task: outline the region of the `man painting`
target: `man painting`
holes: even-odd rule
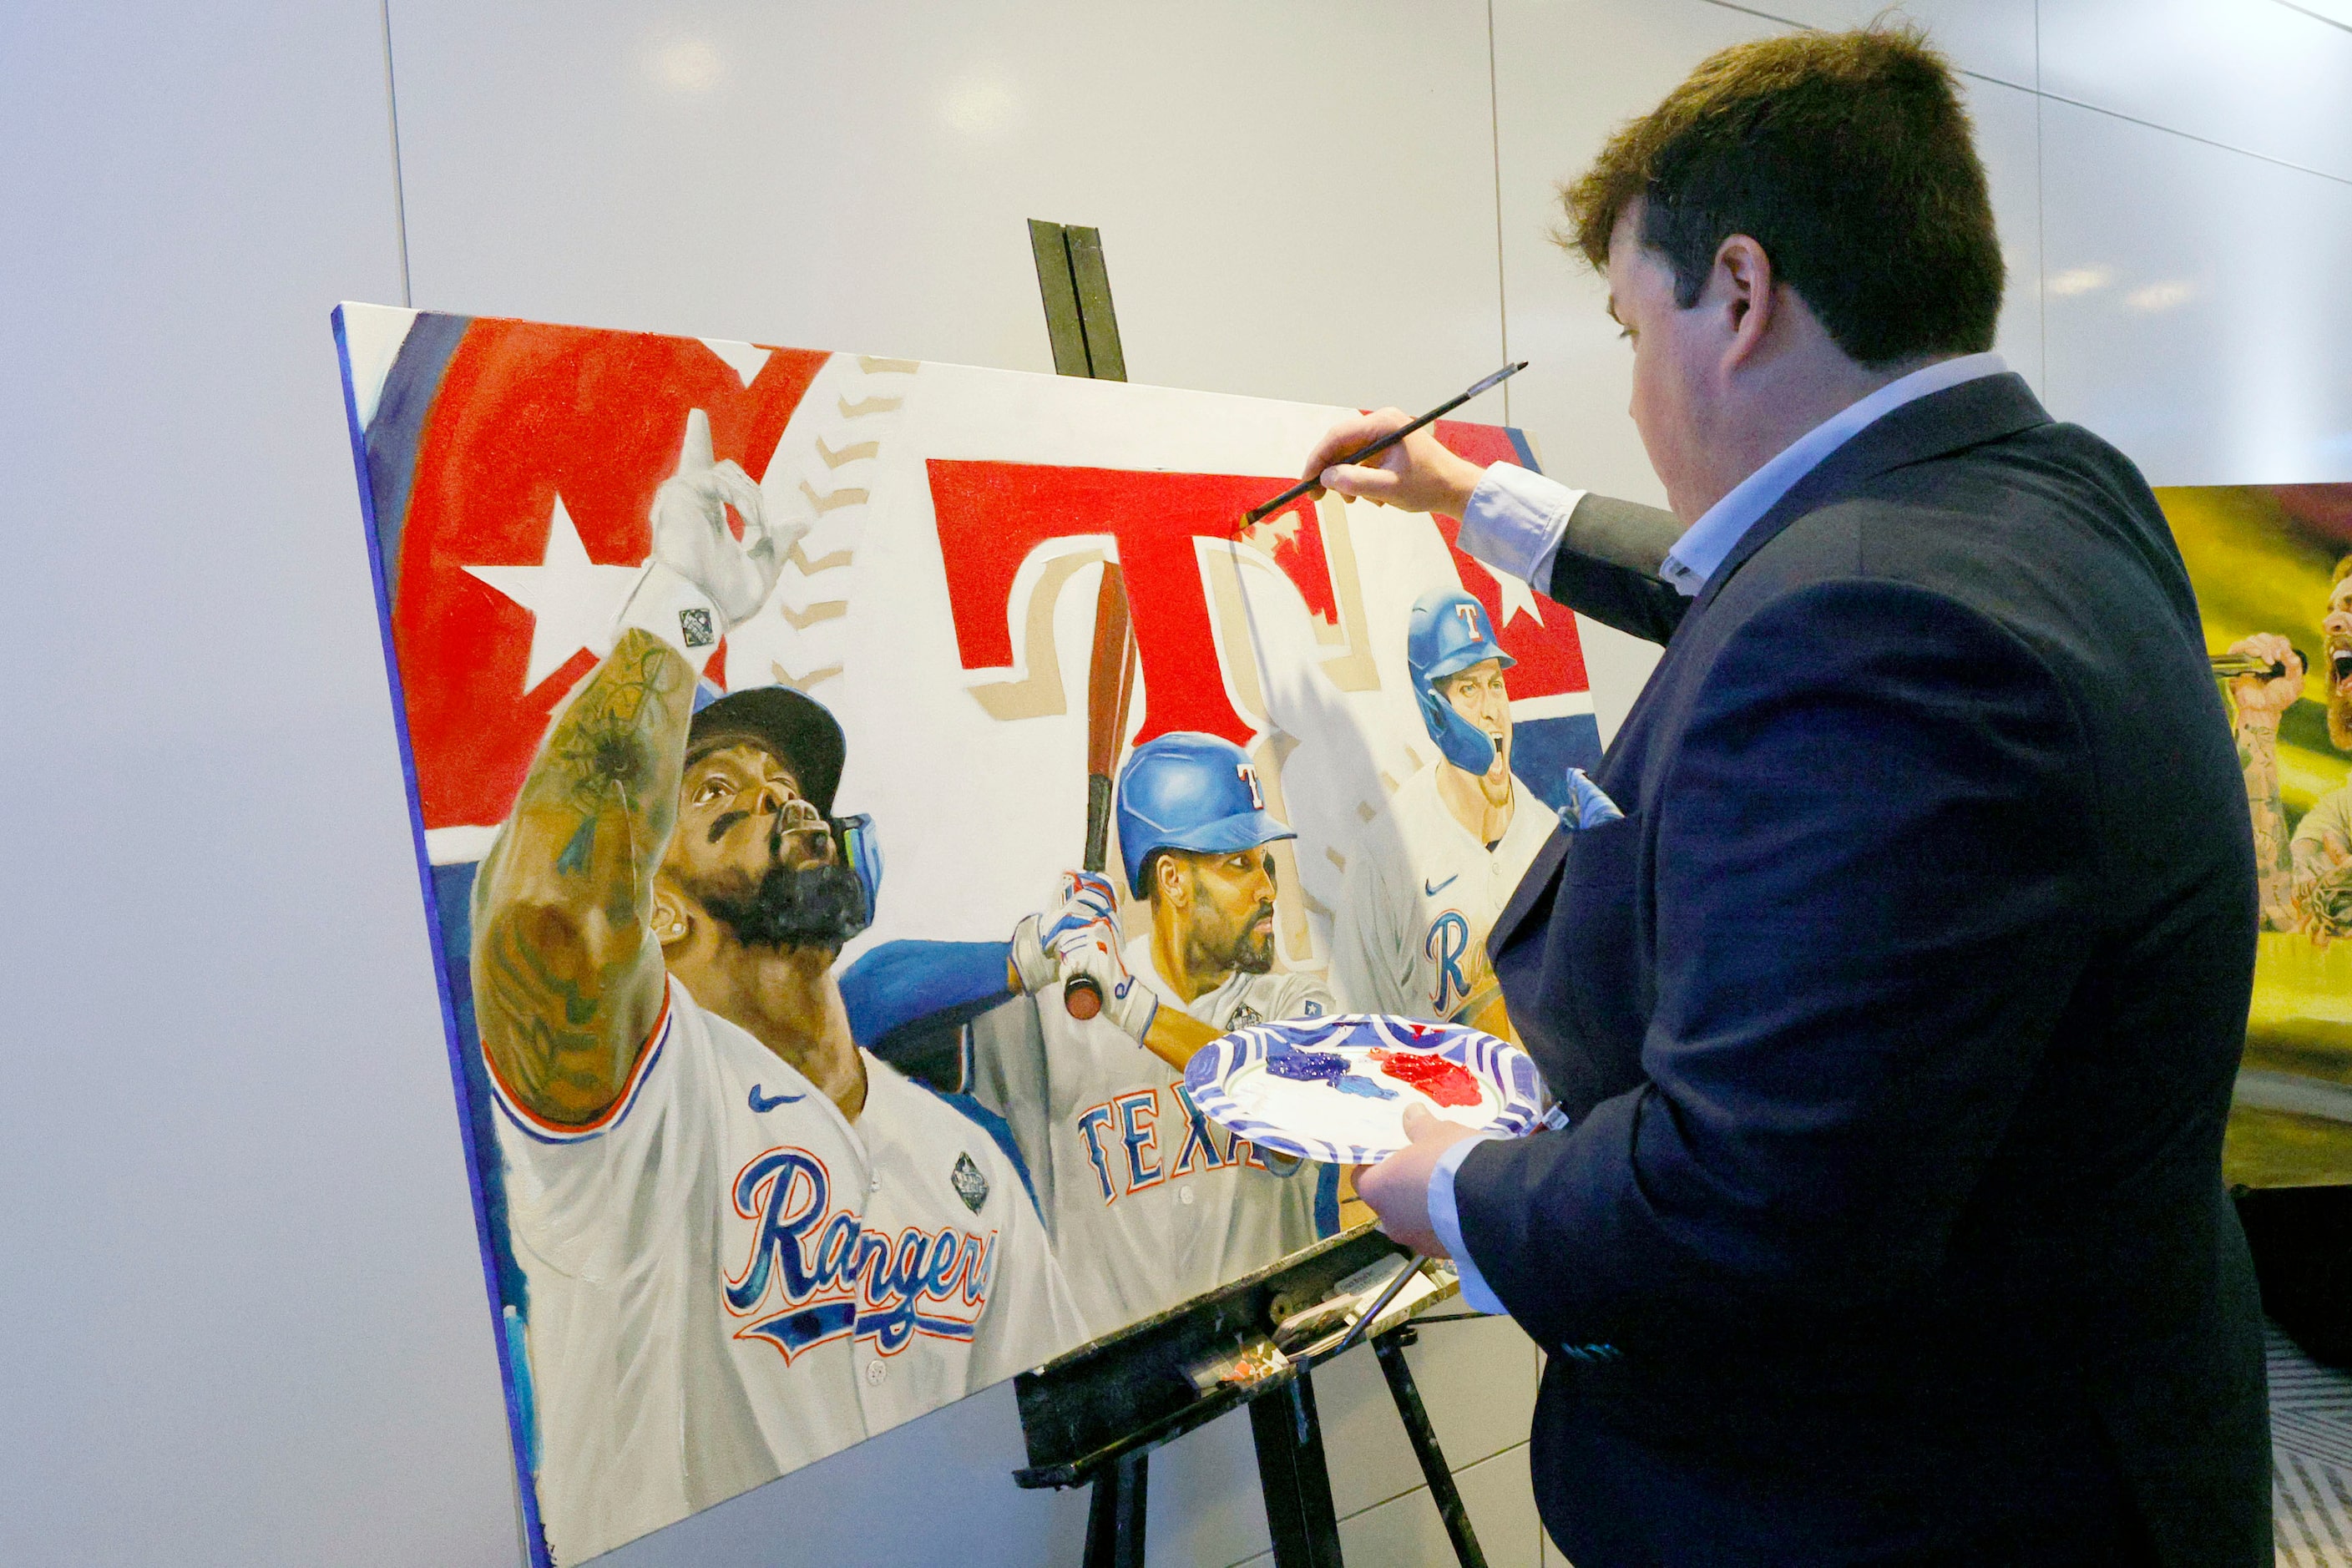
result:
[[[1684,531],[1653,576],[1583,557],[1570,542],[1580,497],[1507,464],[1480,471],[1422,436],[1363,467],[1330,464],[1405,418],[1389,410],[1337,426],[1306,465],[1331,490],[1462,517],[1468,548],[1579,609],[1668,644],[1594,782],[1622,814],[1588,813],[1539,854],[1488,944],[1515,1024],[1570,1122],[1505,1142],[1409,1114],[1410,1146],[1359,1178],[1391,1235],[1457,1261],[1468,1299],[1504,1309],[1551,1352],[1537,1410],[1532,1471],[1546,1525],[1580,1568],[1684,1563],[2252,1567],[2272,1558],[2260,1302],[2220,1162],[2255,957],[2255,869],[2236,769],[2189,580],[2162,515],[2132,463],[2088,432],[2053,421],[1992,350],[2004,273],[1985,182],[1953,72],[1911,32],[1877,29],[1779,37],[1727,49],[1613,139],[1565,197],[1574,245],[1603,274],[1632,348],[1632,416]]]

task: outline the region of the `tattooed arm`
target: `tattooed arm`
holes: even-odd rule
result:
[[[615,646],[559,714],[475,887],[472,966],[478,1019],[489,1061],[508,1092],[533,1115],[573,1126],[594,1121],[618,1099],[647,1043],[665,994],[664,956],[650,932],[653,881],[675,824],[696,673],[686,657],[755,613],[773,587],[782,560],[807,525],[768,521],[758,485],[733,461],[714,459],[709,419],[701,409],[688,411],[677,472],[656,489],[650,509],[651,556],[621,613]],[[730,507],[743,525],[740,542],[728,526]]]
[[[477,1014],[488,1059],[509,1094],[536,1115],[569,1126],[593,1121],[618,1098],[647,1042],[665,994],[663,957],[649,931],[653,881],[676,817],[694,676],[681,654],[645,630],[629,630],[559,714],[475,887],[472,966]]]
[[[2294,930],[2298,923],[2294,903],[2294,878],[2290,858],[2288,827],[2281,797],[2277,735],[2281,715],[2299,697],[2304,675],[2302,660],[2284,637],[2260,633],[2232,644],[2229,651],[2268,658],[2284,666],[2285,672],[2276,677],[2243,676],[2231,682],[2235,736],[2255,842],[2261,917],[2264,929]]]

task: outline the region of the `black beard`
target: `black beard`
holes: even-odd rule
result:
[[[1273,965],[1273,937],[1271,931],[1262,937],[1256,935],[1254,927],[1246,929],[1235,941],[1228,958],[1227,967],[1232,971],[1251,974],[1263,974],[1270,972]]]
[[[838,864],[822,863],[797,867],[772,866],[749,893],[734,895],[708,891],[698,893],[699,903],[746,947],[792,948],[814,947],[835,952],[869,922],[864,887],[853,871]]]
[[[2330,690],[2327,707],[2328,730],[2331,742],[2339,751],[2352,752],[2352,693],[2337,690]]]

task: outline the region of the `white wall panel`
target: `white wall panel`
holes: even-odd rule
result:
[[[1484,1557],[1493,1568],[1539,1568],[1544,1543],[1530,1489],[1528,1447],[1524,1443],[1463,1470],[1455,1479]],[[1347,1568],[1436,1568],[1457,1562],[1433,1499],[1423,1487],[1340,1520],[1339,1532]],[[1271,1552],[1251,1559],[1240,1568],[1272,1568]]]
[[[2352,24],[2327,21],[2275,0],[2041,0],[2042,89],[2046,92],[2338,177],[2352,178]]]
[[[1748,9],[1769,13],[1812,26],[1833,28],[1862,27],[1883,15],[1915,22],[1927,30],[1932,42],[1961,70],[2031,90],[2036,82],[2036,0],[1901,0],[1891,5],[1881,0],[1767,0]]]
[[[2045,104],[2048,403],[2059,416],[2078,421],[2122,447],[2157,485],[2352,480],[2352,384],[2345,345],[2352,341],[2352,305],[2340,288],[2343,259],[2352,254],[2352,185],[2062,103]]]
[[[1318,401],[1428,405],[1495,367],[1499,353],[1485,5],[1482,0],[1113,7],[1065,0],[920,7],[725,0],[659,12],[618,1],[489,8],[454,0],[394,0],[393,11],[417,304],[1040,370],[1051,368],[1024,219],[1090,224],[1102,229],[1130,379]],[[1356,214],[1409,200],[1411,222],[1360,221]]]
[[[518,1558],[501,1404],[416,884],[327,313],[339,296],[399,289],[386,88],[376,5],[105,4],[12,8],[0,27],[0,511],[7,534],[0,621],[12,680],[0,805],[12,900],[0,1131],[0,1559],[12,1563],[497,1564]]]
[[[1439,1443],[1451,1468],[1463,1468],[1528,1439],[1537,1384],[1536,1352],[1523,1331],[1508,1320],[1432,1324],[1406,1353]],[[1423,1484],[1422,1475],[1375,1355],[1368,1347],[1359,1347],[1317,1373],[1316,1386],[1333,1469],[1335,1508],[1344,1517]]]

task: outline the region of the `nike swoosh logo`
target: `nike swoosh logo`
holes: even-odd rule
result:
[[[1427,896],[1434,896],[1460,878],[1458,873],[1444,881],[1433,884],[1424,881],[1424,891]]]
[[[804,1099],[805,1095],[787,1094],[779,1094],[772,1097],[763,1096],[761,1086],[755,1083],[751,1089],[748,1099],[749,1107],[754,1113],[762,1113],[785,1104],[793,1103]]]

